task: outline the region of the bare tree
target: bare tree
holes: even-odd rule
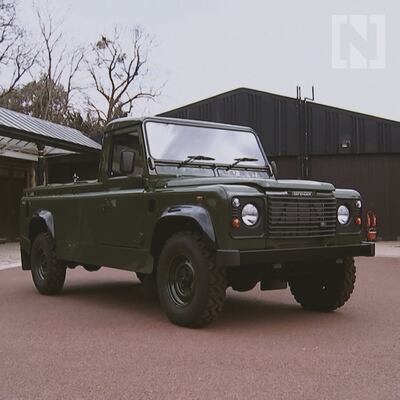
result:
[[[8,81],[5,86],[0,86],[0,99],[6,96],[13,91],[24,76],[33,66],[36,60],[37,54],[35,47],[28,47],[25,40],[25,31],[17,25],[16,18],[16,0],[0,0],[0,70],[2,74],[4,70],[10,71]]]
[[[21,34],[20,30],[16,25],[16,5],[14,1],[10,0],[0,0],[0,63],[3,64],[7,63],[10,60],[12,52],[12,48],[19,38]]]
[[[71,106],[71,99],[73,91],[78,89],[73,83],[74,78],[78,71],[82,62],[84,54],[83,49],[78,48],[69,53],[67,47],[64,43],[63,33],[61,30],[62,23],[55,24],[54,20],[49,10],[47,10],[43,13],[38,10],[37,14],[41,37],[42,45],[42,50],[40,54],[41,77],[44,79],[44,93],[42,93],[42,118],[52,120],[54,111],[52,106],[55,90],[58,86],[63,85],[66,93],[61,112],[67,113]]]
[[[62,60],[61,55],[63,51],[58,48],[61,46],[65,47],[61,44],[62,34],[59,28],[54,28],[53,18],[48,9],[43,17],[40,11],[37,12],[38,23],[40,29],[41,39],[43,43],[43,49],[40,55],[40,63],[42,70],[41,75],[43,76],[44,82],[43,88],[44,92],[41,96],[42,102],[42,116],[44,119],[48,119],[52,117],[52,100],[56,85],[60,82],[62,74]]]
[[[37,11],[37,20],[40,36],[39,49],[35,58],[36,62],[31,72],[32,80],[23,85],[19,85],[10,92],[6,93],[1,101],[2,105],[20,112],[44,119],[73,126],[79,125],[80,115],[72,101],[74,95],[79,89],[75,81],[84,57],[84,49],[77,47],[71,50],[64,36],[61,23],[55,21],[49,8]],[[18,66],[20,55],[15,59]]]
[[[66,91],[66,99],[64,111],[65,113],[69,111],[69,107],[70,107],[73,95],[76,91],[81,91],[82,88],[76,85],[74,82],[76,75],[80,72],[80,68],[85,56],[85,51],[82,47],[78,47],[72,51],[70,58],[69,64],[69,68],[66,75],[65,89]]]
[[[88,48],[73,47],[62,29],[63,23],[55,19],[49,7],[36,11],[39,37],[36,46],[26,47],[25,43],[32,43],[16,22],[16,0],[0,0],[0,73],[3,84],[6,76],[10,79],[9,85],[0,88],[0,104],[11,109],[55,122],[67,124],[83,130],[90,134],[97,134],[107,122],[115,118],[128,115],[141,99],[155,99],[162,90],[146,84],[149,80],[148,56],[153,44],[152,39],[139,28],[135,28],[126,35],[126,31],[115,29],[110,36],[101,35],[99,40]],[[31,79],[20,81],[28,72]],[[7,74],[3,74],[3,67],[7,69]],[[87,68],[81,68],[84,61]]]
[[[62,22],[55,21],[49,8],[37,11],[37,18],[40,35],[40,48],[37,57],[36,79],[27,85],[22,97],[29,96],[34,96],[34,105],[32,113],[37,117],[56,122],[65,123],[69,113],[75,114],[72,104],[73,93],[79,89],[74,82],[76,75],[79,71],[84,56],[84,52],[82,48],[69,49],[66,43],[62,29]],[[35,93],[31,93],[34,87]]]
[[[94,96],[88,99],[89,111],[96,114],[98,119],[103,125],[115,118],[128,115],[132,110],[137,100],[145,98],[153,99],[160,94],[160,89],[145,85],[145,78],[148,73],[147,63],[149,51],[152,45],[152,41],[140,28],[136,27],[130,33],[127,45],[124,46],[121,32],[115,28],[112,37],[103,36],[91,47],[90,52],[86,60],[87,69],[95,89],[99,95],[97,102]]]

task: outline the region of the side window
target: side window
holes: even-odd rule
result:
[[[111,158],[110,162],[108,175],[111,177],[123,176],[124,175],[120,170],[121,153],[125,151],[133,151],[135,154],[135,159],[133,172],[128,176],[142,176],[143,172],[143,159],[140,145],[138,136],[130,134],[120,134],[122,135],[117,135],[112,139],[111,152]]]

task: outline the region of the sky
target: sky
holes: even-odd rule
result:
[[[297,84],[301,86],[303,95],[311,96],[311,86],[315,85],[315,98],[317,102],[396,120],[400,120],[400,101],[397,96],[400,92],[400,1],[342,0],[329,1],[313,0],[167,0],[113,0],[34,0],[37,6],[47,4],[64,20],[63,28],[75,43],[94,42],[100,33],[110,31],[114,25],[127,28],[139,25],[155,38],[155,45],[150,56],[155,82],[164,82],[163,95],[138,113],[156,114],[239,87],[245,87],[295,97]],[[28,25],[33,19],[32,6],[28,6],[29,0],[20,0],[21,19]]]

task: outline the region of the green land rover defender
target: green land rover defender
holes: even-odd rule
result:
[[[252,290],[259,282],[261,290],[282,289],[289,287],[294,297],[304,308],[330,312],[345,304],[353,290],[356,276],[354,256],[374,256],[374,245],[362,241],[362,201],[359,193],[353,190],[336,189],[332,184],[312,181],[278,180],[275,163],[268,161],[256,133],[251,128],[213,123],[163,118],[148,118],[141,120],[122,118],[108,124],[104,137],[98,180],[39,186],[26,191],[21,201],[20,217],[22,268],[31,271],[34,283],[40,293],[50,295],[59,293],[63,287],[67,269],[80,265],[92,272],[103,266],[136,272],[138,279],[157,293],[162,308],[172,322],[185,326],[202,326],[211,322],[223,309],[227,287],[240,291]]]

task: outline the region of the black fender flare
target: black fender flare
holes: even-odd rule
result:
[[[45,224],[50,234],[52,235],[53,239],[55,238],[55,234],[54,219],[53,215],[50,211],[42,209],[35,212],[32,217],[31,222],[36,219],[42,219]]]
[[[180,217],[189,218],[195,221],[200,227],[204,233],[209,239],[213,244],[216,244],[216,237],[212,220],[208,210],[201,206],[197,205],[180,205],[167,208],[161,215],[157,222],[157,226],[161,221],[165,221],[166,219]]]
[[[38,233],[43,232],[44,228],[49,232],[53,239],[55,238],[54,218],[51,212],[47,210],[40,209],[34,212],[29,222],[28,235],[26,236],[22,236],[20,240],[20,245],[22,264],[22,270],[31,270],[30,261],[30,256],[32,244],[34,239]]]

